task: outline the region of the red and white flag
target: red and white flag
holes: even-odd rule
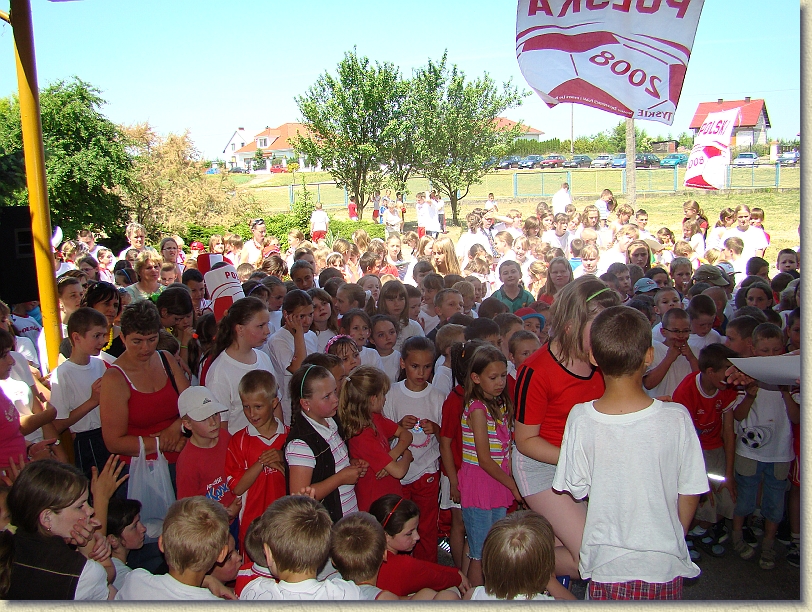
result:
[[[210,295],[212,302],[212,309],[216,320],[219,322],[226,313],[233,303],[245,296],[235,268],[229,264],[207,272],[204,277],[204,281]]]
[[[583,104],[623,116],[672,124],[683,84],[704,0],[519,0],[517,14],[516,54],[521,71],[531,88],[551,107],[561,102]]]
[[[732,132],[736,122],[740,119],[741,107],[708,114],[695,137],[693,147],[688,161],[685,175],[684,186],[712,190],[718,190],[724,188],[726,183],[726,173],[730,160],[730,144]]]

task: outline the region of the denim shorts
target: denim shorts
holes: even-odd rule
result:
[[[468,557],[473,560],[481,560],[484,541],[492,525],[500,519],[505,517],[507,512],[507,508],[484,509],[473,507],[463,507],[462,512],[469,548]]]
[[[737,468],[735,476],[737,488],[737,499],[734,514],[738,516],[747,516],[755,510],[759,483],[763,482],[761,506],[761,514],[767,520],[774,523],[780,523],[783,517],[784,507],[784,499],[787,488],[787,472],[785,463],[773,463],[755,462],[755,475],[742,475],[739,471],[740,459],[737,455]],[[784,479],[779,479],[775,476],[776,471],[783,475]]]

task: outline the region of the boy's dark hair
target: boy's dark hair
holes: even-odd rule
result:
[[[769,308],[762,312],[765,316],[768,323],[772,323],[780,328],[785,324],[781,317],[776,311],[771,308]]]
[[[492,319],[480,316],[479,318],[475,319],[473,323],[466,328],[464,334],[466,342],[473,340],[483,340],[490,336],[496,336],[500,335],[499,325]]]
[[[324,288],[328,280],[332,278],[339,278],[344,280],[343,273],[339,270],[335,268],[331,267],[326,267],[319,273],[318,280],[318,286]]]
[[[269,274],[262,270],[254,270],[249,276],[247,280],[252,280],[258,282],[265,278],[269,276]]]
[[[320,281],[319,285],[333,298],[335,298],[338,290],[341,286],[346,284],[346,281],[341,277],[333,277],[329,279],[322,285]]]
[[[801,315],[801,311],[800,307],[797,307],[791,311],[786,320],[786,324],[787,328],[791,327],[797,321],[795,320],[800,320]]]
[[[456,290],[448,288],[444,288],[437,293],[434,298],[434,302],[435,308],[439,308],[442,306],[443,302],[448,295],[457,294],[462,300],[462,296],[460,292]]]
[[[456,274],[448,274],[443,277],[444,288],[450,289],[458,282],[465,280],[463,276]]]
[[[754,346],[759,340],[774,339],[779,339],[783,344],[784,340],[784,336],[779,326],[772,323],[762,323],[757,326],[753,332],[752,339]]]
[[[172,355],[176,355],[180,349],[180,344],[177,338],[165,329],[160,329],[159,334],[158,343],[156,347],[156,350],[167,352]]]
[[[734,329],[742,339],[751,338],[755,329],[759,324],[761,322],[752,316],[744,314],[746,315],[737,316],[730,320],[727,325],[726,329]]]
[[[193,312],[193,305],[189,288],[184,284],[173,283],[160,294],[155,301],[155,304],[158,309],[159,313],[165,309],[168,315],[182,316],[186,316]]]
[[[614,273],[610,272],[603,273],[598,278],[608,285],[617,285],[618,281],[617,277]]]
[[[482,301],[477,310],[478,320],[483,318],[488,319],[493,319],[497,314],[509,312],[509,308],[505,304],[495,297],[491,296]]]
[[[386,539],[384,530],[380,523],[369,512],[357,512],[344,517],[333,525],[330,549],[330,556],[335,567],[339,572],[344,580],[350,580],[358,584],[373,578],[378,571],[382,563],[386,549]]]
[[[729,359],[739,357],[738,353],[725,345],[720,343],[714,343],[708,345],[701,349],[698,358],[699,371],[703,373],[709,368],[715,371],[728,368],[731,364]]]
[[[521,318],[512,313],[507,312],[505,313],[500,313],[493,318],[494,322],[499,326],[499,335],[502,336],[506,335],[511,328],[517,324],[521,326],[523,323]]]
[[[435,273],[435,269],[430,261],[423,260],[421,261],[417,261],[413,269],[413,275],[425,272],[430,274]]]
[[[373,252],[367,251],[360,257],[359,262],[359,266],[363,274],[367,274],[371,270],[377,266],[379,260],[379,256]]]
[[[653,305],[647,301],[640,298],[645,297],[649,296],[638,296],[625,305],[629,307],[639,311],[650,321],[654,318],[654,314]]]
[[[667,329],[667,328],[671,327],[675,319],[681,319],[679,320],[689,321],[690,319],[687,311],[677,308],[672,308],[667,311],[662,317],[662,327]]]
[[[696,282],[690,287],[686,293],[687,298],[692,298],[703,293],[706,290],[714,285],[704,282]]]
[[[645,272],[642,267],[635,264],[628,264],[629,271],[630,277],[630,282],[633,287],[636,282],[645,276]]]
[[[627,264],[620,262],[614,262],[607,268],[607,272],[615,275],[616,277],[620,273],[629,271],[629,268]]]
[[[711,297],[703,294],[699,294],[692,297],[689,303],[687,310],[689,316],[692,320],[701,315],[707,315],[716,316],[716,307],[715,303]]]
[[[444,283],[443,277],[436,273],[432,272],[425,276],[422,282],[424,289],[429,290],[441,291],[445,288]]]
[[[510,354],[515,354],[519,343],[525,341],[532,340],[539,341],[538,336],[532,332],[523,329],[514,333],[511,337],[509,341],[508,347]]]
[[[661,267],[653,267],[644,273],[647,278],[653,279],[653,277],[659,274],[666,274],[668,277],[669,275],[668,271]]]
[[[271,552],[275,564],[279,572],[316,572],[323,566],[329,555],[332,523],[329,513],[321,503],[309,497],[298,495],[292,495],[279,498],[270,505],[260,517],[258,529],[263,545],[267,545]]]
[[[773,277],[770,282],[770,287],[773,292],[780,295],[783,290],[786,289],[789,284],[795,278],[790,274],[786,272],[780,272]]]
[[[640,311],[622,306],[614,306],[601,311],[593,322],[590,334],[592,356],[605,376],[616,377],[630,376],[640,371],[652,343],[651,324]]]
[[[448,323],[458,325],[467,326],[471,324],[475,319],[471,316],[460,313],[456,313],[448,319]]]
[[[81,307],[75,311],[68,320],[67,327],[67,331],[68,337],[73,345],[73,341],[72,334],[77,333],[82,337],[95,327],[101,327],[106,330],[108,326],[107,318],[100,312],[92,308],[86,307]]]
[[[407,295],[407,299],[418,297],[422,297],[420,290],[415,286],[406,284],[405,287]]]
[[[765,312],[754,306],[744,306],[735,310],[733,317],[730,322],[744,316],[748,316],[754,319],[759,323],[763,323],[767,322],[767,316]]]
[[[757,275],[765,267],[769,268],[769,264],[766,260],[761,257],[756,256],[752,257],[747,261],[745,269],[747,275]]]
[[[266,561],[263,544],[261,537],[261,532],[259,528],[260,522],[260,517],[256,517],[249,525],[244,538],[244,551],[254,563],[262,567],[266,567]]]
[[[107,519],[107,534],[117,537],[120,537],[124,529],[132,523],[141,510],[142,505],[140,501],[132,499],[122,499],[114,496],[109,500]]]
[[[201,272],[197,269],[190,269],[186,268],[182,274],[181,280],[184,285],[191,281],[198,282],[204,282],[204,278]]]

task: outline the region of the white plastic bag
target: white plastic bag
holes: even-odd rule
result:
[[[153,460],[147,460],[143,438],[139,436],[140,451],[139,456],[132,459],[130,464],[128,484],[128,498],[140,501],[142,505],[140,515],[142,524],[146,527],[148,537],[156,538],[161,534],[163,521],[168,509],[175,500],[175,496],[170,477],[168,463],[164,456],[160,451],[158,439],[156,437],[157,458]]]

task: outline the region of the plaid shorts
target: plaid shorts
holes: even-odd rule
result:
[[[598,583],[590,581],[588,594],[590,600],[682,600],[683,577],[678,577],[669,582],[663,583],[650,583],[639,580],[614,583]]]

